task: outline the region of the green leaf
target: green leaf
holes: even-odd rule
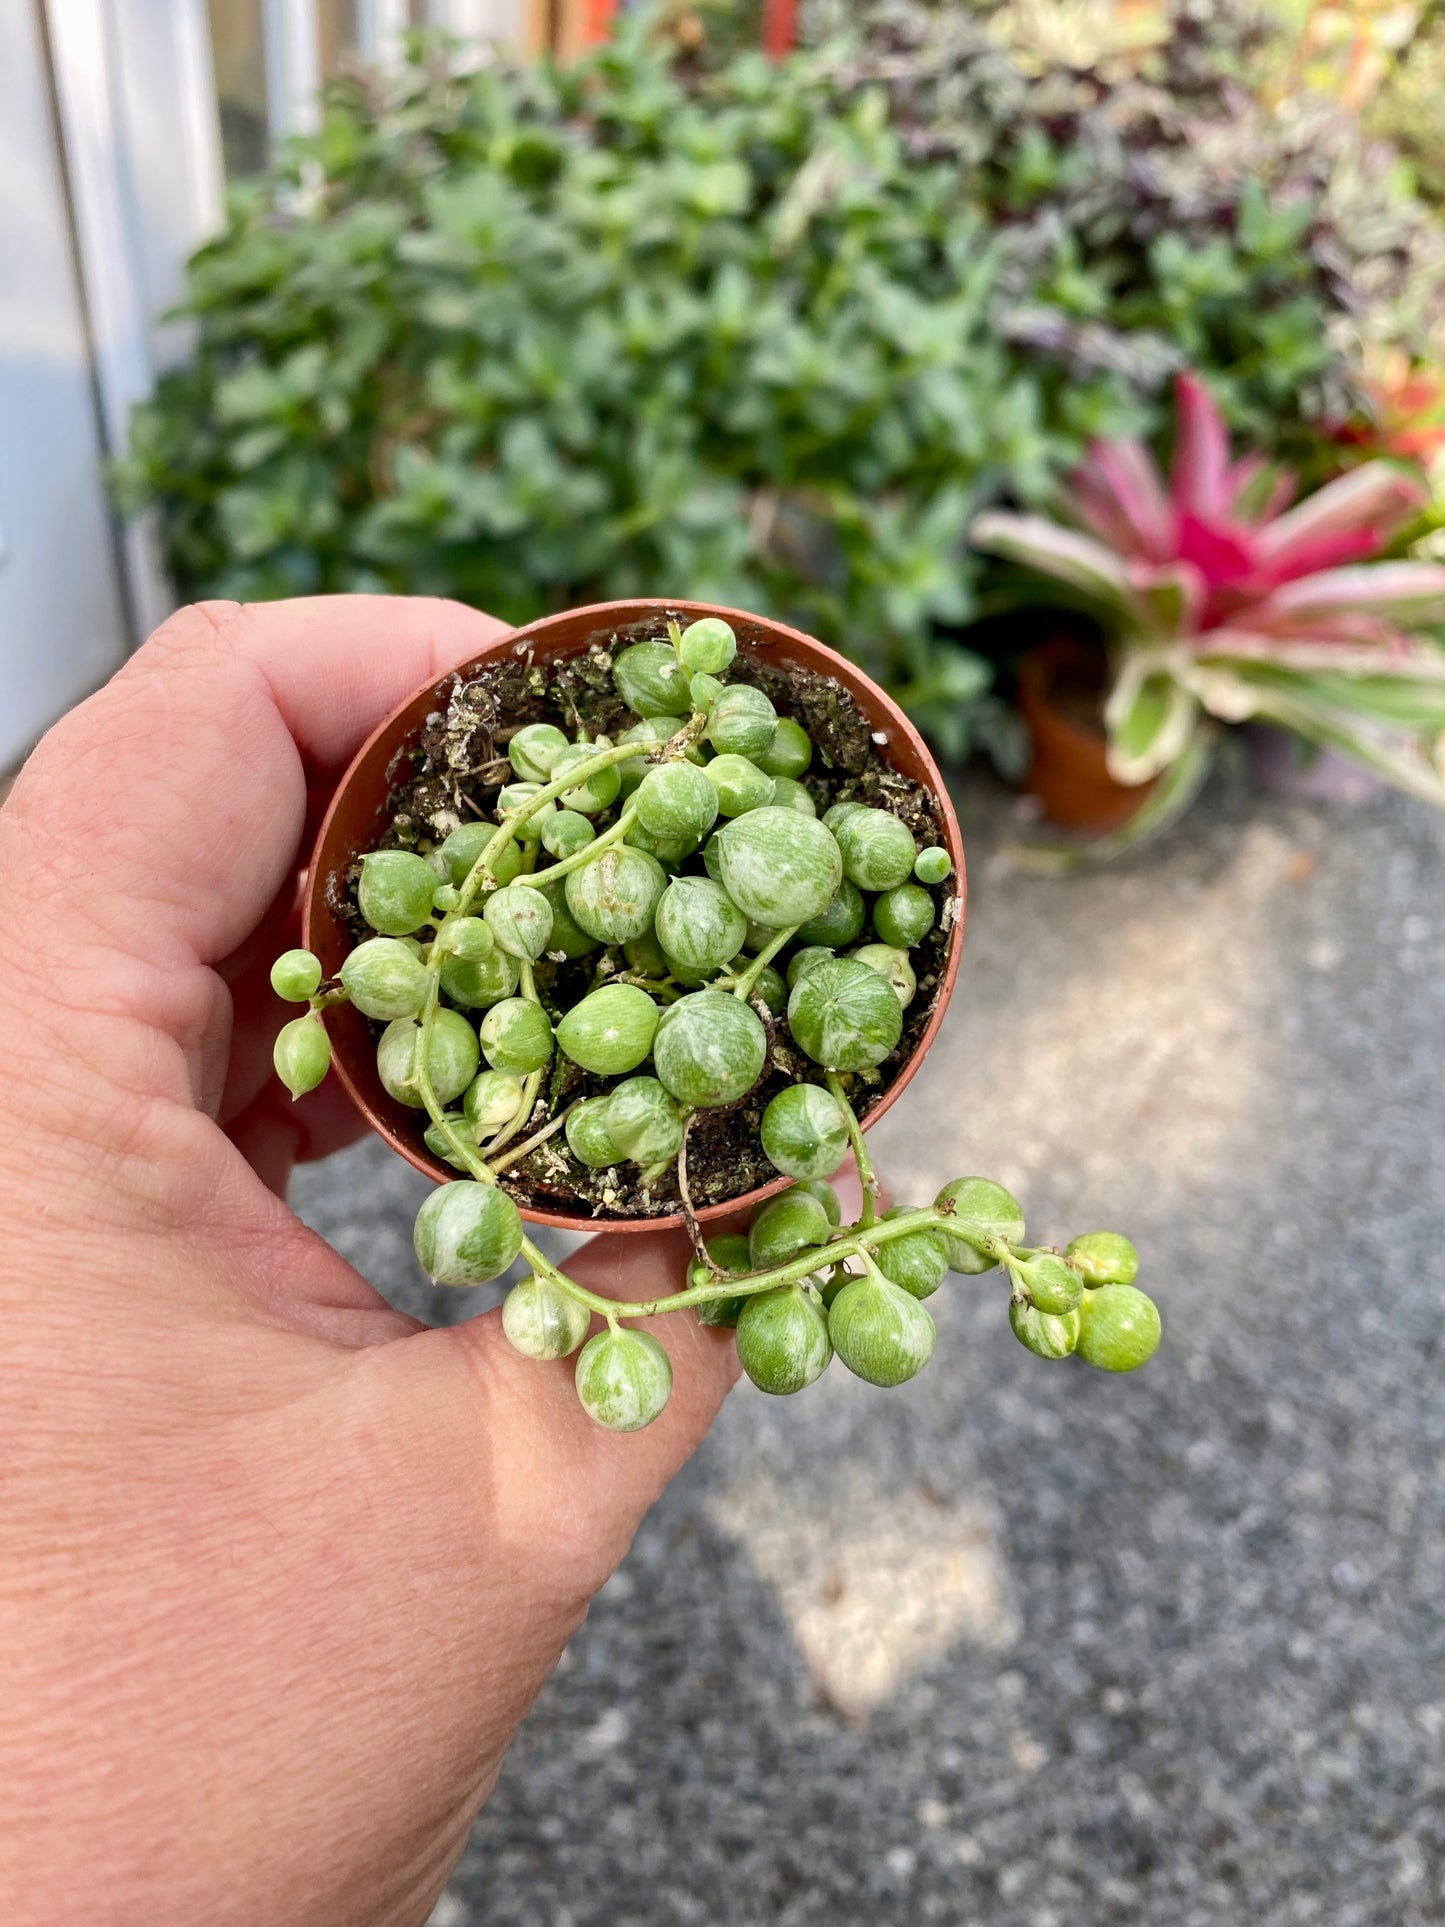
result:
[[[1197,697],[1167,668],[1150,667],[1155,658],[1141,654],[1136,658],[1127,657],[1106,704],[1105,721],[1109,739],[1107,757],[1109,771],[1116,781],[1130,785],[1145,783],[1176,760],[1185,750],[1198,726],[1201,711]]]

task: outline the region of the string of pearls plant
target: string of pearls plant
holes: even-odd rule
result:
[[[933,930],[952,865],[941,845],[922,847],[898,814],[854,801],[835,802],[820,819],[804,777],[814,750],[805,728],[749,683],[723,680],[737,647],[728,623],[709,617],[619,652],[612,669],[617,692],[640,720],[619,738],[573,742],[553,723],[529,723],[512,734],[495,820],[463,824],[431,850],[381,849],[362,857],[355,901],[369,930],[330,983],[310,951],[287,951],[272,968],[276,992],[310,1007],[279,1032],[275,1068],[294,1098],[318,1086],[331,1062],[322,1011],[342,999],[381,1024],[377,1072],[393,1097],[428,1113],[427,1146],[464,1175],[432,1192],[415,1221],[417,1256],[433,1281],[466,1288],[494,1280],[522,1254],[532,1271],[506,1295],[502,1325],[517,1349],[539,1360],[573,1355],[579,1399],[599,1425],[636,1431],[661,1414],[672,1388],[668,1353],[634,1321],[689,1309],[709,1325],[734,1326],[743,1369],[763,1391],[785,1395],[813,1384],[835,1355],[860,1378],[887,1387],[914,1377],[933,1353],[936,1329],[924,1302],[948,1274],[1005,1273],[1013,1333],[1034,1354],[1125,1372],[1145,1363],[1160,1342],[1158,1310],[1136,1286],[1137,1252],[1120,1234],[1092,1232],[1059,1249],[1026,1245],[1023,1211],[1007,1190],[982,1177],[955,1178],[925,1207],[879,1211],[879,1188],[849,1093],[896,1049],[917,984],[910,954]],[[558,1133],[570,1159],[592,1171],[635,1164],[647,1179],[674,1168],[696,1255],[676,1293],[645,1303],[619,1303],[580,1286],[528,1240],[503,1174]],[[781,1027],[811,1072],[775,1092],[760,1115],[761,1150],[791,1185],[755,1210],[747,1232],[703,1239],[692,1212],[687,1169],[689,1130],[698,1113],[741,1104],[755,1090]],[[563,1009],[540,993],[538,972],[602,949],[592,986]],[[541,1081],[556,1051],[607,1087],[548,1113]],[[851,1148],[863,1186],[861,1215],[846,1225],[829,1182]]]

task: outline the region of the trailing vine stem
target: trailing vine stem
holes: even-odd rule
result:
[[[863,1196],[860,1224],[865,1227],[872,1227],[877,1217],[877,1208],[880,1201],[880,1187],[869,1155],[865,1145],[861,1126],[846,1095],[840,1079],[832,1070],[825,1072],[826,1085],[841,1109],[860,1180]]]
[[[748,1000],[763,969],[769,965],[772,959],[797,933],[799,926],[795,925],[778,931],[775,935],[753,959],[733,985],[733,995],[744,1001]]]
[[[751,1296],[804,1280],[824,1266],[836,1265],[853,1256],[861,1259],[869,1248],[915,1232],[944,1226],[955,1236],[967,1236],[966,1221],[935,1207],[923,1207],[869,1227],[856,1226],[838,1230],[824,1246],[807,1248],[800,1256],[783,1265],[761,1272],[723,1275],[716,1284],[698,1285],[664,1298],[635,1303],[617,1301],[588,1291],[545,1260],[537,1264],[531,1247],[524,1241],[524,1250],[536,1271],[587,1308],[609,1318],[641,1319],[670,1313],[721,1299]],[[986,1232],[980,1225],[971,1241],[999,1264],[1009,1249],[1006,1241]]]
[[[561,879],[599,857],[604,851],[622,841],[636,822],[636,806],[629,805],[621,814],[615,824],[571,855],[544,870],[537,872],[528,879],[529,886],[538,888]]]

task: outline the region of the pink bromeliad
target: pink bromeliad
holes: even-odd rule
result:
[[[1260,716],[1359,759],[1400,787],[1445,805],[1445,651],[1419,629],[1445,621],[1445,567],[1411,560],[1372,561],[1419,512],[1427,493],[1417,477],[1390,461],[1368,461],[1297,502],[1294,478],[1256,455],[1232,460],[1225,423],[1203,382],[1188,373],[1177,380],[1175,455],[1167,483],[1147,449],[1132,440],[1095,444],[1069,483],[1065,510],[1081,527],[1070,528],[1041,517],[989,511],[974,520],[973,543],[1052,580],[1058,598],[1093,613],[1109,637],[1112,674],[1105,714],[1111,772],[1123,783],[1140,784],[1168,771],[1164,783],[1192,791],[1207,755],[1210,716],[1230,723]]]

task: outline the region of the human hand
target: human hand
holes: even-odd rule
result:
[[[0,1916],[16,1927],[93,1919],[157,1927],[204,1918],[211,1927],[399,1927],[426,1917],[521,1718],[654,1498],[692,1450],[737,1373],[730,1337],[676,1317],[655,1322],[676,1366],[673,1399],[645,1433],[609,1435],[585,1418],[570,1384],[571,1361],[542,1366],[511,1351],[495,1314],[434,1332],[395,1312],[279,1199],[293,1159],[334,1148],[357,1124],[326,1086],[292,1109],[270,1075],[270,1044],[286,1010],[270,995],[265,966],[290,941],[308,825],[361,739],[416,684],[475,653],[502,625],[449,602],[355,597],[181,611],[112,682],[44,739],[0,814],[0,1205],[7,1234],[0,1274],[0,1670],[8,1684],[0,1741]],[[596,1239],[568,1263],[579,1282],[621,1298],[669,1291],[688,1254],[680,1235]]]

